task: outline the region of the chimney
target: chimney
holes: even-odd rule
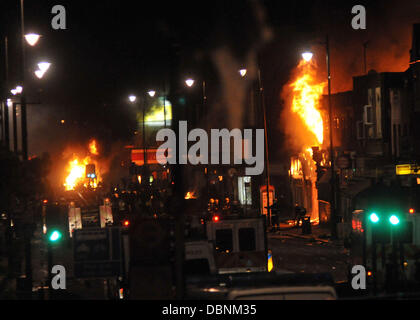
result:
[[[410,51],[410,63],[413,63],[417,61],[420,61],[420,24],[414,24],[413,27],[413,38],[412,47]]]

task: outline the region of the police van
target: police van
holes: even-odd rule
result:
[[[207,222],[206,229],[207,239],[214,243],[215,263],[219,274],[228,273],[259,272],[265,272],[269,271],[269,252],[267,248],[267,243],[265,223],[264,217],[246,218],[236,218],[232,219],[220,217]]]

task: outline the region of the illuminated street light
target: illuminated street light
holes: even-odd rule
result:
[[[23,90],[23,87],[21,86],[17,86],[17,87],[11,90],[11,93],[14,95],[21,94]]]
[[[188,87],[192,87],[193,86],[195,81],[192,79],[187,79],[185,82]]]
[[[41,70],[37,70],[36,69],[35,74],[37,77],[37,78],[41,79],[43,76],[45,72]]]
[[[303,53],[302,54],[302,58],[307,62],[311,61],[312,57],[313,57],[313,53],[309,52],[305,52]]]
[[[38,63],[38,66],[39,70],[43,72],[44,73],[48,70],[51,64],[52,63],[46,62],[42,62]]]
[[[247,71],[247,69],[240,69],[239,72],[242,78],[243,77],[246,75]]]
[[[30,34],[26,34],[25,37],[25,38],[27,42],[30,46],[35,46],[38,41],[40,37],[40,35],[39,34],[31,33]]]
[[[148,93],[150,97],[154,97],[156,93],[157,92],[153,90],[149,90],[151,91],[148,91]]]
[[[135,102],[137,98],[136,97],[135,95],[130,95],[129,97],[129,101],[133,103],[134,102]]]

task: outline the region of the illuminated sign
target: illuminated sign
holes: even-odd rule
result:
[[[141,166],[144,165],[144,150],[142,149],[132,149],[131,152],[131,161],[137,165],[137,166]],[[151,148],[146,150],[146,160],[147,164],[159,164],[158,160],[156,156],[157,149],[155,148]]]
[[[401,165],[397,165],[396,168],[396,174],[399,175],[409,175],[414,174],[414,175],[418,174],[419,170],[420,170],[420,166],[409,164],[403,164]]]
[[[167,126],[171,125],[172,115],[172,107],[171,103],[167,100],[163,98],[158,98],[160,99],[155,99],[153,104],[148,109],[145,114],[145,126],[164,126],[165,122]],[[143,119],[138,119],[140,123]]]

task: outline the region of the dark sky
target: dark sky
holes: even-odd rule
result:
[[[254,50],[258,55],[267,96],[267,103],[270,114],[270,127],[276,129],[281,107],[280,92],[298,61],[300,51],[311,42],[318,57],[321,72],[326,72],[322,46],[316,45],[329,32],[331,40],[333,79],[333,91],[351,90],[351,77],[362,72],[361,50],[364,41],[370,40],[369,67],[385,71],[403,71],[410,44],[412,22],[420,22],[418,1],[405,0],[339,1],[281,1],[277,0],[259,1],[261,11],[257,11],[250,1],[99,1],[95,0],[83,1],[25,1],[26,30],[39,32],[44,36],[37,47],[27,49],[28,69],[34,66],[38,58],[49,59],[53,64],[46,77],[40,81],[28,76],[28,97],[35,102],[40,100],[43,104],[30,106],[28,119],[30,154],[48,151],[53,153],[74,142],[82,143],[92,136],[105,140],[128,141],[134,129],[133,114],[126,100],[128,94],[161,87],[171,75],[175,52],[179,52],[181,69],[186,72],[216,74],[211,80],[217,83],[217,74],[209,53],[216,48],[228,47],[239,64],[244,63],[248,53]],[[1,32],[10,38],[10,83],[17,81],[18,52],[17,44],[18,0],[1,0]],[[368,29],[362,32],[351,29],[351,6],[362,3],[367,9]],[[67,30],[52,30],[51,25],[51,8],[56,4],[65,5],[67,16]],[[264,25],[271,29],[272,37],[269,42],[261,42],[261,31]],[[58,122],[66,118],[65,127]],[[265,13],[260,20],[257,13]]]

